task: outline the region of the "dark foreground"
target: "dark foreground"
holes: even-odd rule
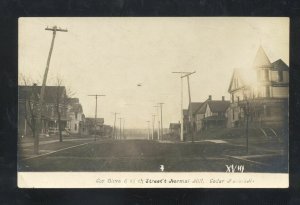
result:
[[[148,171],[161,172],[161,164],[164,168],[164,172],[224,172],[229,171],[227,167],[231,167],[244,166],[243,172],[287,172],[288,163],[287,158],[281,149],[267,148],[262,148],[252,145],[248,155],[243,145],[234,144],[229,142],[221,142],[204,141],[192,143],[191,142],[181,143],[163,143],[155,141],[139,140],[120,140],[116,141],[108,140],[96,141],[89,140],[57,142],[41,145],[40,149],[46,153],[38,157],[26,155],[26,151],[31,150],[30,146],[20,150],[19,166],[18,167],[19,171],[135,171],[144,172]],[[236,173],[242,170],[235,169]]]

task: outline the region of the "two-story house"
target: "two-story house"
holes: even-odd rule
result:
[[[195,111],[196,119],[196,130],[199,131],[210,128],[225,127],[226,127],[227,118],[226,117],[226,112],[230,104],[230,101],[226,101],[224,96],[223,95],[222,100],[212,100],[212,96],[210,95],[208,99]]]
[[[68,101],[68,120],[67,127],[69,132],[73,134],[79,134],[83,131],[84,127],[83,123],[85,118],[84,117],[82,105],[80,103],[78,98],[69,98]]]
[[[287,122],[288,114],[289,83],[289,66],[280,59],[272,63],[271,64],[270,60],[261,46],[258,50],[252,67],[244,69],[235,69],[231,79],[228,91],[231,97],[231,103],[229,109],[227,110],[228,122],[227,127],[234,127],[243,126],[247,118],[250,125],[269,126],[280,126]]]
[[[64,86],[46,86],[45,89],[44,103],[42,113],[42,134],[47,134],[50,129],[58,129],[60,123],[62,129],[66,128],[67,120],[67,111],[66,98],[67,100],[66,90]],[[20,85],[18,91],[18,110],[19,108],[18,117],[18,127],[19,135],[25,136],[31,132],[29,128],[32,120],[37,117],[40,110],[39,102],[41,90],[41,86],[34,85],[30,86]],[[31,108],[35,105],[35,113],[31,112]]]

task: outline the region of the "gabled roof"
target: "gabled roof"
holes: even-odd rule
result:
[[[207,107],[208,105],[210,109],[213,113],[221,112],[225,112],[229,106],[230,105],[230,101],[216,100],[206,100],[208,101],[204,102],[202,106],[198,108],[197,113],[198,114],[205,114]]]
[[[46,86],[45,89],[45,94],[44,99],[45,103],[56,103],[57,97],[58,94],[61,98],[65,95],[66,95],[66,90],[64,86]],[[29,99],[33,93],[34,86],[24,86],[20,85],[22,86],[18,86],[18,98],[21,99]],[[41,87],[43,86],[36,86],[36,91],[39,97],[41,91]]]
[[[76,113],[81,112],[83,111],[82,106],[82,105],[78,103],[75,103],[71,105],[70,113],[71,112],[78,112]]]
[[[207,101],[203,103],[202,106],[199,107],[196,111],[197,114],[205,114],[207,105]]]
[[[255,57],[253,65],[256,68],[272,68],[272,65],[263,48],[260,46]]]
[[[273,67],[272,70],[281,71],[285,70],[289,70],[289,67],[288,66],[283,60],[279,59],[278,60],[272,63]]]
[[[198,109],[199,108],[202,106],[203,102],[191,102],[189,105],[188,110],[191,111],[192,114],[194,114]]]
[[[226,100],[222,101],[222,100],[217,101],[213,100],[214,101],[207,101],[208,105],[209,105],[210,109],[213,113],[221,112],[225,112],[229,106],[230,105],[230,101],[224,101]]]

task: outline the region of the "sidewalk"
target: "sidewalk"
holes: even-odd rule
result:
[[[73,138],[63,139],[63,142],[75,141],[90,140],[94,140],[94,138],[93,137],[89,137],[87,138]],[[47,139],[49,140],[44,140],[39,142],[39,145],[49,144],[52,143],[59,142],[59,139]],[[22,142],[24,143],[20,142],[22,143],[18,143],[18,146],[23,147],[30,147],[34,145],[34,142]]]
[[[37,155],[36,156],[33,152],[34,141],[30,142],[27,141],[18,143],[18,156],[20,160],[23,160],[29,158],[34,158],[45,155],[71,148],[93,142],[95,138],[94,137],[76,138],[65,138],[61,143],[57,137],[56,135],[55,137],[51,137],[44,139],[39,142],[39,154]]]

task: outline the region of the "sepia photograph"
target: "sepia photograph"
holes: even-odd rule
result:
[[[281,17],[103,17],[95,18],[69,17],[19,17],[18,61],[18,187],[25,188],[80,187],[84,188],[103,187],[137,187],[141,188],[158,187],[165,188],[187,187],[284,188],[288,187],[289,157],[289,18]]]

